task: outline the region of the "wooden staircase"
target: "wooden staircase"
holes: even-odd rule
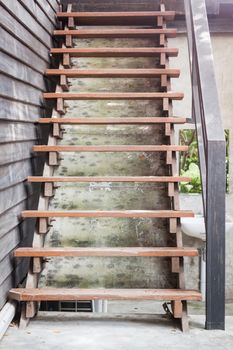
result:
[[[174,117],[172,113],[172,100],[182,100],[183,93],[171,91],[171,78],[178,78],[180,73],[178,69],[169,69],[169,57],[177,56],[179,50],[167,47],[167,37],[175,37],[176,30],[166,28],[166,21],[174,19],[174,11],[166,11],[163,4],[158,12],[73,12],[70,4],[67,11],[57,13],[58,20],[63,23],[63,29],[55,30],[54,36],[62,40],[62,48],[51,48],[51,54],[61,59],[59,69],[47,69],[45,75],[60,78],[55,92],[44,93],[45,100],[54,100],[55,106],[51,118],[40,118],[38,124],[50,124],[51,130],[47,145],[34,145],[33,152],[46,152],[48,156],[44,169],[43,176],[28,176],[28,183],[42,183],[42,191],[37,210],[27,210],[22,212],[22,218],[38,218],[32,247],[21,247],[15,250],[15,258],[32,258],[25,288],[15,288],[10,291],[9,297],[22,302],[21,326],[25,326],[30,318],[34,317],[38,310],[38,302],[57,300],[158,300],[171,302],[171,310],[173,317],[179,319],[183,330],[188,330],[187,301],[201,301],[201,295],[198,290],[185,290],[184,273],[184,257],[198,257],[198,249],[183,247],[180,218],[193,216],[193,212],[179,209],[179,182],[184,181],[188,182],[190,178],[178,176],[176,152],[187,151],[187,147],[175,145],[174,124],[184,124],[187,120],[183,117]],[[171,258],[171,271],[177,278],[177,288],[170,289],[120,288],[115,289],[103,288],[37,288],[46,257],[119,257],[148,257]],[[169,235],[173,236],[174,246],[156,247],[44,247],[45,238],[51,227],[52,220],[59,217],[74,218],[152,218],[167,219]],[[171,208],[162,210],[95,210],[51,210],[48,205],[55,194],[58,182],[62,186],[68,182],[77,184],[84,183],[161,183],[167,187],[167,193]],[[100,175],[90,176],[56,176],[53,171],[59,166],[61,159],[60,152],[143,152],[158,153],[166,159],[166,172],[163,176],[115,175],[104,176]],[[126,145],[114,144],[92,145],[65,145],[61,143],[64,125],[88,125],[92,127],[96,125],[144,125],[159,125],[163,128],[168,144]],[[162,107],[161,115],[130,117],[99,117],[85,118],[78,115],[74,118],[66,117],[66,108],[65,104],[67,100],[158,100]],[[159,78],[161,87],[159,92],[70,92],[69,78],[153,78]],[[75,57],[111,58],[116,57],[156,57],[159,61],[159,67],[147,69],[143,68],[127,69],[86,69],[72,68],[71,60]],[[156,38],[159,47],[111,47],[73,48],[74,38]],[[77,26],[100,26],[94,29],[78,29]],[[136,26],[136,28],[129,28],[120,26]]]

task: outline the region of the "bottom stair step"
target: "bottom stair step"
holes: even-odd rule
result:
[[[202,297],[200,292],[196,290],[167,289],[80,289],[50,288],[18,288],[10,290],[9,295],[10,298],[18,301],[53,301],[62,300],[66,301],[87,300],[99,300],[103,299],[108,300],[161,300],[168,301],[172,300],[185,301],[201,301]]]

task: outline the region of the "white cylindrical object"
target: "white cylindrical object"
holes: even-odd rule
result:
[[[107,300],[96,300],[92,301],[92,308],[93,312],[102,313],[106,313],[107,311]]]
[[[200,281],[201,279],[200,287],[202,296],[202,300],[205,301],[206,297],[206,248],[202,248],[201,261],[201,276]]]
[[[103,300],[103,311],[101,312],[107,313],[108,301],[109,300]]]
[[[15,315],[16,309],[16,302],[12,301],[8,301],[10,302],[7,302],[0,312],[0,339],[2,338],[9,326],[11,322]]]

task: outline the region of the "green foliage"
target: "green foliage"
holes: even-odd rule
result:
[[[192,178],[191,182],[183,182],[180,184],[180,188],[181,192],[186,193],[200,193],[201,191],[201,186],[200,173],[199,166],[193,162],[194,163],[190,163],[188,170],[186,171],[181,172],[181,175],[184,176],[190,177]]]
[[[189,150],[181,153],[180,158],[180,175],[190,177],[192,178],[191,182],[182,182],[180,185],[180,191],[183,193],[201,193],[202,190],[201,185],[201,180],[199,164],[198,149],[196,134],[195,130],[191,129],[184,129],[180,131],[180,144],[189,146]],[[226,190],[228,193],[229,187],[229,130],[225,130],[226,144],[226,162],[227,184]]]

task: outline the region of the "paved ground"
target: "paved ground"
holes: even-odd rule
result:
[[[29,349],[38,350],[71,350],[75,349],[96,350],[143,350],[145,349],[152,350],[156,349],[163,350],[167,349],[178,350],[233,350],[233,316],[227,316],[226,321],[226,331],[208,331],[204,330],[204,317],[200,315],[191,316],[191,331],[187,334],[183,334],[172,322],[160,317],[151,315],[140,315],[136,314],[129,316],[124,315],[111,317],[111,315],[105,316],[89,314],[84,315],[65,313],[55,314],[50,312],[49,315],[42,313],[24,330],[20,330],[15,326],[10,327],[0,344],[0,350],[25,350]]]

